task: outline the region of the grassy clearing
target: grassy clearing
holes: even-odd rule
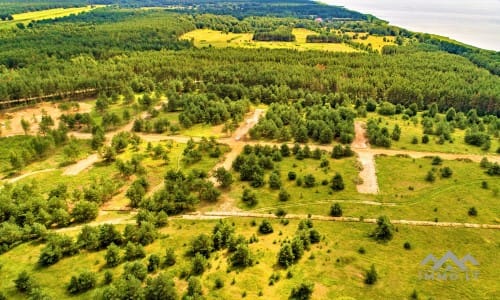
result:
[[[200,29],[189,32],[183,35],[181,39],[195,40],[194,41],[195,46],[200,48],[207,47],[225,48],[230,47],[257,48],[267,48],[274,49],[279,48],[292,49],[302,51],[313,50],[339,52],[356,52],[359,51],[345,44],[319,43],[306,43],[305,39],[308,34],[315,34],[315,32],[305,29],[294,28],[293,32],[297,40],[294,42],[272,42],[252,41],[253,33],[243,33],[239,34],[231,33],[227,33],[206,29]]]
[[[313,202],[321,201],[322,203],[337,199],[373,200],[373,196],[357,194],[356,187],[354,182],[358,176],[358,171],[356,167],[356,158],[351,158],[336,160],[328,158],[329,164],[329,168],[320,168],[320,160],[309,159],[299,160],[293,157],[285,158],[279,163],[275,163],[279,169],[283,188],[291,194],[290,200],[286,202],[280,202],[278,198],[279,190],[274,190],[270,189],[268,184],[255,190],[257,195],[258,203],[255,207],[248,207],[241,200],[241,196],[245,187],[249,187],[249,183],[239,182],[232,185],[229,195],[233,198],[238,200],[238,207],[249,210],[258,210],[266,212],[275,210],[277,206],[295,207],[297,211],[304,213],[309,213],[309,204]],[[316,180],[316,186],[309,188],[302,186],[297,186],[297,181],[289,181],[287,177],[289,171],[295,171],[299,179],[308,174],[312,174]],[[345,189],[339,192],[332,192],[331,188],[327,185],[325,186],[321,184],[322,179],[330,181],[337,171],[344,177]],[[265,180],[268,181],[271,172],[266,170]],[[239,174],[234,172],[233,176],[239,179]]]
[[[332,203],[339,202],[343,208],[344,216],[374,218],[383,214],[395,219],[421,220],[426,221],[479,223],[495,224],[500,222],[500,212],[497,203],[500,198],[500,184],[496,177],[487,176],[477,163],[458,161],[444,161],[440,166],[432,166],[430,158],[420,159],[381,156],[376,158],[377,173],[380,191],[378,195],[358,194],[354,182],[358,175],[355,158],[336,160],[330,159],[330,170],[319,169],[319,161],[311,159],[299,161],[294,158],[287,158],[278,164],[284,189],[291,193],[291,199],[285,203],[278,200],[279,191],[270,189],[268,185],[254,190],[257,194],[258,204],[254,207],[248,207],[241,199],[244,187],[249,187],[249,183],[235,182],[228,193],[231,198],[235,199],[238,207],[245,210],[255,210],[260,212],[273,213],[280,207],[289,213],[328,215]],[[298,178],[310,173],[316,177],[316,186],[311,188],[298,187],[295,181],[288,181],[287,176],[289,171],[296,171]],[[336,171],[342,174],[346,188],[340,192],[332,192],[330,187],[321,185],[321,180],[325,179],[330,180]],[[451,178],[441,178],[439,168],[450,167],[454,173]],[[425,181],[426,173],[435,167],[436,180],[432,183]],[[471,217],[467,212],[470,207],[475,207],[479,212],[479,216]],[[488,189],[482,188],[482,181],[488,182]],[[265,180],[268,180],[270,172],[266,172]],[[361,201],[370,201],[374,204],[361,203]],[[239,174],[232,173],[237,179]],[[398,174],[396,180],[393,174]],[[373,205],[378,203],[383,205]]]
[[[103,7],[103,5],[96,5],[90,6],[91,5],[83,7],[67,8],[46,9],[46,10],[36,11],[18,14],[14,14],[13,17],[15,19],[8,21],[0,21],[0,29],[6,29],[15,27],[17,23],[22,23],[26,25],[30,22],[36,20],[40,20],[58,18],[68,16],[72,14],[77,14],[95,9],[96,8]]]
[[[364,39],[359,38],[352,41],[366,45],[371,45],[372,49],[380,51],[384,45],[396,45],[394,41],[396,37],[390,36],[377,36],[371,35],[368,33],[358,33],[358,37],[364,36],[368,36],[366,37],[368,38]],[[357,33],[352,32],[348,32],[347,34],[352,37]]]
[[[433,152],[439,152],[463,154],[478,154],[482,155],[487,154],[494,154],[500,145],[500,138],[496,138],[492,137],[490,150],[486,151],[482,150],[480,147],[469,145],[464,142],[465,131],[457,128],[451,135],[453,142],[447,141],[441,145],[437,143],[439,137],[433,135],[429,135],[430,140],[427,144],[423,144],[421,141],[423,135],[423,127],[421,123],[422,118],[420,112],[417,116],[417,121],[416,125],[412,120],[403,120],[401,115],[396,115],[388,117],[381,116],[375,113],[369,113],[367,118],[360,118],[359,120],[365,121],[369,118],[381,118],[382,120],[381,126],[387,127],[391,133],[396,123],[401,129],[400,141],[391,141],[391,149],[409,150]],[[412,141],[413,137],[417,137],[418,141],[418,144],[413,144]],[[445,115],[439,114],[442,118]]]
[[[393,240],[386,244],[376,243],[368,237],[375,225],[325,222],[314,222],[315,228],[325,237],[320,243],[313,246],[298,263],[289,268],[294,277],[287,279],[287,271],[276,266],[276,259],[281,240],[294,235],[298,222],[293,220],[287,226],[280,224],[278,220],[273,220],[274,233],[265,236],[259,235],[259,242],[249,245],[259,263],[245,270],[227,272],[227,256],[225,251],[213,253],[209,261],[211,266],[201,277],[204,293],[207,299],[238,299],[245,291],[248,299],[287,299],[292,288],[304,281],[315,281],[313,299],[353,298],[358,299],[405,299],[416,289],[422,299],[492,299],[500,297],[498,286],[499,267],[495,255],[500,232],[493,230],[434,228],[399,226]],[[103,287],[102,283],[104,270],[104,251],[88,253],[84,252],[72,257],[63,259],[53,266],[46,268],[35,267],[42,245],[32,244],[23,244],[0,256],[1,271],[0,288],[9,299],[23,299],[22,295],[17,292],[12,281],[23,269],[33,274],[36,281],[55,299],[69,298],[65,291],[65,286],[72,276],[84,271],[98,272],[98,289],[70,298],[75,299],[97,298]],[[178,279],[181,272],[190,268],[189,258],[183,257],[189,243],[185,236],[194,236],[203,233],[210,234],[216,221],[192,221],[171,219],[168,227],[162,229],[163,237],[145,248],[148,255],[154,253],[163,256],[167,247],[175,248],[177,264],[164,270],[174,278],[179,295],[185,292],[187,284],[185,279]],[[479,262],[480,278],[474,281],[424,281],[419,278],[420,261],[430,253],[440,258],[449,249],[461,257],[469,252]],[[228,219],[235,224],[237,234],[242,234],[247,238],[257,233],[257,228],[250,226],[250,219]],[[373,286],[368,286],[363,283],[364,272],[374,263],[378,273],[378,282]],[[281,278],[273,286],[268,285],[269,276],[277,272]],[[213,283],[217,277],[223,280],[224,288],[216,291]],[[111,270],[117,279],[123,271],[123,264]],[[402,244],[407,241],[411,243],[412,250],[404,250]],[[360,254],[356,251],[361,247],[365,248],[367,254]],[[261,290],[262,297],[257,296]]]

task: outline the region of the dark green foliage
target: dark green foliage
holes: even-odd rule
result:
[[[72,210],[71,215],[76,223],[83,223],[91,221],[95,219],[98,215],[98,206],[96,203],[85,201],[80,201],[75,204],[75,205]]]
[[[248,205],[249,206],[254,206],[256,205],[258,201],[257,198],[256,193],[251,190],[247,188],[245,188],[242,195],[242,201]]]
[[[282,184],[281,181],[280,174],[277,172],[272,172],[269,178],[269,187],[272,189],[280,189]]]
[[[222,167],[221,167],[216,170],[215,175],[214,175],[221,187],[226,188],[230,186],[233,182],[234,181],[231,173]]]
[[[125,260],[130,261],[138,259],[144,258],[146,255],[145,251],[142,245],[138,244],[134,244],[134,243],[129,241],[126,245],[125,248],[125,253],[123,257]]]
[[[431,169],[429,172],[428,170],[427,176],[426,174],[425,180],[429,182],[434,182],[436,178],[436,177],[433,171]]]
[[[365,276],[364,282],[367,284],[371,285],[375,284],[378,279],[378,275],[375,268],[374,264],[372,264],[369,270],[366,271]]]
[[[205,258],[209,258],[211,253],[214,249],[213,246],[213,242],[211,238],[207,235],[205,234],[201,234],[191,240],[191,244],[189,250],[189,254],[192,256],[196,256],[196,254],[199,254],[205,257]]]
[[[122,276],[126,278],[130,276],[132,276],[136,278],[142,282],[146,277],[147,275],[147,270],[146,266],[139,262],[134,262],[132,263],[127,263],[124,268],[124,272]]]
[[[284,243],[281,247],[279,252],[278,255],[278,264],[283,267],[286,268],[290,266],[294,262],[295,258],[294,254],[292,250],[292,246],[288,243]]]
[[[377,225],[376,229],[372,232],[371,236],[378,241],[386,242],[392,239],[393,238],[393,234],[394,228],[390,221],[388,217],[384,216],[380,216],[377,220]]]
[[[119,247],[114,244],[110,244],[107,248],[105,255],[106,266],[109,267],[116,267],[121,261],[120,255],[120,251]]]
[[[311,174],[306,174],[303,179],[304,185],[306,188],[310,188],[315,186],[316,181],[314,176]]]
[[[89,250],[97,250],[100,248],[99,237],[99,231],[98,227],[93,227],[86,225],[85,225],[80,232],[77,238],[77,246],[84,249]]]
[[[207,261],[206,257],[200,254],[201,253],[196,253],[192,261],[191,272],[191,274],[196,275],[201,275],[205,270],[207,266]]]
[[[174,282],[171,277],[170,277],[165,273],[161,273],[153,279],[148,280],[145,290],[145,300],[174,300],[178,299],[178,297]]]
[[[166,266],[171,266],[175,265],[176,261],[176,258],[175,253],[173,248],[168,248],[167,247],[166,252],[164,259],[164,263],[162,263]]]
[[[405,242],[403,246],[405,248],[403,249],[410,250],[412,249],[410,248],[412,248],[410,243],[409,242]]]
[[[441,165],[443,160],[438,156],[434,156],[436,157],[433,157],[432,161],[432,165]]]
[[[22,272],[18,274],[17,278],[14,281],[15,286],[18,291],[22,293],[31,293],[31,292],[35,287],[36,289],[36,285],[31,277],[26,271],[22,271]]]
[[[202,286],[200,281],[197,277],[191,276],[188,281],[188,286],[187,291],[184,298],[182,299],[203,299],[203,295]]]
[[[292,171],[289,171],[288,174],[288,179],[291,180],[295,180],[297,175],[296,176],[296,172]]]
[[[93,289],[96,285],[97,281],[97,277],[95,273],[91,272],[84,272],[77,276],[72,276],[70,282],[67,287],[67,291],[71,294],[75,294],[82,293],[91,289]]]
[[[290,295],[289,299],[292,300],[306,300],[311,299],[314,288],[314,283],[302,283],[298,286],[293,288]]]
[[[259,226],[259,232],[262,234],[269,234],[273,232],[274,231],[272,226],[271,222],[267,220],[263,220]]]
[[[442,179],[443,178],[450,178],[452,176],[453,172],[451,168],[449,167],[443,167],[445,168],[440,169]]]
[[[136,276],[128,275],[122,277],[103,290],[103,300],[126,299],[137,299],[141,300],[144,299],[144,289],[140,280],[135,277]]]
[[[243,268],[254,265],[254,260],[253,255],[249,249],[247,244],[245,243],[241,243],[236,247],[236,251],[233,252],[229,259],[233,267],[241,267]]]
[[[339,203],[334,203],[331,207],[330,211],[330,215],[334,217],[341,217],[342,215],[342,209]]]
[[[337,173],[332,177],[330,188],[331,186],[332,190],[337,191],[343,190],[345,187],[343,179],[341,175],[342,174]]]
[[[62,258],[66,256],[71,256],[78,253],[78,249],[72,238],[67,236],[54,234],[48,238],[47,243],[43,249],[41,250],[38,262],[41,266],[49,266],[58,262]]]
[[[476,208],[475,207],[471,207],[470,209],[469,207],[468,214],[469,216],[473,216],[474,217],[478,215],[478,212]]]
[[[279,201],[280,201],[284,202],[290,200],[291,195],[286,190],[282,189],[281,189],[278,196]]]

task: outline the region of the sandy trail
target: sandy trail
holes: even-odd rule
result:
[[[281,218],[288,219],[309,219],[321,221],[344,222],[359,222],[375,224],[378,219],[368,218],[361,219],[356,217],[334,217],[317,215],[288,214],[283,217],[279,217],[273,214],[257,213],[254,212],[216,211],[202,213],[196,212],[191,214],[181,215],[180,218],[191,219],[196,219],[200,220],[204,219],[225,218],[229,217],[248,218],[262,218],[277,219]],[[391,223],[404,225],[415,226],[451,227],[458,228],[472,228],[495,229],[500,229],[500,225],[494,224],[459,223],[457,222],[435,222],[429,221],[407,220],[391,220]]]
[[[25,178],[36,174],[48,172],[54,171],[57,169],[51,168],[49,169],[47,169],[35,171],[23,174],[16,177],[11,178],[4,180],[8,183],[14,183]]]
[[[357,185],[357,189],[358,193],[365,194],[378,194],[379,189],[376,172],[375,164],[375,160],[374,153],[370,151],[365,151],[363,152],[357,151],[358,160],[361,165],[362,169],[360,171],[359,176],[362,180],[362,183]],[[369,149],[369,144],[366,138],[366,134],[365,125],[363,122],[356,121],[354,125],[355,127],[355,138],[351,146],[355,150],[365,150]]]

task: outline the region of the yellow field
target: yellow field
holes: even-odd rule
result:
[[[296,37],[296,42],[274,42],[252,41],[253,33],[240,33],[242,34],[228,33],[207,29],[199,29],[187,33],[182,36],[181,39],[193,40],[196,47],[208,47],[210,46],[219,48],[232,47],[255,48],[269,48],[273,49],[280,48],[299,50],[299,51],[314,50],[338,52],[357,52],[358,50],[354,49],[348,45],[344,44],[320,43],[306,43],[306,36],[310,34],[316,34],[315,32],[305,29],[293,29],[293,33]]]
[[[387,37],[370,35],[367,33],[358,33],[358,36],[359,35],[358,39],[353,40],[354,42],[361,43],[366,45],[371,44],[373,49],[376,50],[380,51],[383,46],[388,45],[397,45],[394,43],[395,37],[391,36],[385,36]],[[354,31],[346,33],[351,37],[355,35]],[[368,35],[368,38],[364,40],[360,38],[362,36],[366,36],[364,35]],[[385,37],[386,41],[383,41]]]
[[[99,7],[103,7],[103,5],[96,5],[94,6],[90,6],[71,8],[61,8],[51,9],[39,11],[16,14],[13,15],[14,20],[6,21],[0,21],[0,29],[12,28],[18,23],[22,23],[27,24],[31,21],[36,20],[50,19],[54,18],[63,17],[73,14],[76,14],[89,11]]]

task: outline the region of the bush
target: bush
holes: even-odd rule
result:
[[[441,172],[441,177],[444,178],[448,178],[452,176],[453,172],[450,167],[445,167],[440,170]]]
[[[282,189],[281,189],[278,196],[279,200],[280,201],[284,202],[289,200],[291,196],[286,190]]]
[[[404,246],[404,249],[409,250],[411,250],[411,244],[409,242],[405,242],[403,246]]]
[[[381,241],[388,241],[392,239],[393,237],[393,233],[394,229],[388,217],[384,216],[380,216],[377,220],[377,227],[372,234],[372,235],[376,240]]]
[[[248,205],[249,206],[255,206],[258,202],[256,194],[254,192],[247,188],[245,188],[242,195],[242,201]]]
[[[124,271],[123,276],[126,277],[129,275],[134,277],[142,282],[146,277],[147,275],[147,268],[141,263],[137,261],[132,263],[127,263],[124,268]]]
[[[164,259],[164,266],[171,266],[175,265],[176,261],[175,253],[173,248],[168,248],[167,247],[166,252]]]
[[[423,144],[427,144],[429,141],[429,136],[428,135],[424,135],[422,138],[422,142]]]
[[[148,272],[155,272],[159,267],[160,262],[160,258],[159,256],[155,254],[151,254],[148,259],[148,264],[147,268]]]
[[[286,212],[283,208],[278,208],[275,213],[276,216],[278,217],[282,217],[286,216],[287,213]]]
[[[433,157],[432,161],[432,165],[441,165],[443,160],[438,156],[434,156],[436,157]]]
[[[236,250],[230,257],[230,261],[232,266],[235,267],[245,267],[252,266],[254,262],[253,256],[250,251],[246,243],[241,243],[237,245]]]
[[[97,281],[96,274],[92,272],[82,272],[78,277],[74,276],[72,276],[69,284],[67,288],[67,291],[71,294],[75,294],[84,292],[94,288],[96,285]]]
[[[339,203],[334,203],[331,207],[330,214],[331,216],[336,217],[341,217],[342,215],[342,209]]]
[[[470,216],[477,216],[478,214],[478,212],[476,208],[475,207],[471,207],[470,209],[469,207],[468,214]]]
[[[343,179],[341,175],[342,174],[336,173],[332,179],[331,182],[331,186],[332,190],[337,191],[343,190],[345,187]]]
[[[297,176],[296,173],[297,172],[291,171],[289,172],[288,173],[288,179],[291,180],[295,180]]]
[[[34,282],[30,275],[25,271],[20,272],[14,282],[17,290],[22,293],[31,293],[32,290],[36,287]]]
[[[269,234],[273,232],[273,228],[271,222],[267,220],[263,220],[261,224],[259,226],[259,232],[262,234]]]
[[[145,299],[150,300],[173,300],[178,299],[178,297],[174,282],[171,277],[164,273],[160,273],[158,276],[151,280],[149,280],[145,289]]]
[[[291,294],[289,298],[291,300],[306,300],[311,299],[312,294],[314,289],[314,284],[312,283],[301,283],[298,287],[294,287],[291,292]]]
[[[207,266],[207,260],[204,256],[197,252],[192,262],[191,270],[191,274],[196,275],[201,275],[205,270]]]
[[[93,220],[97,217],[98,213],[98,206],[96,203],[85,201],[81,201],[77,202],[73,209],[70,215],[74,218],[74,222],[79,223],[83,223],[88,222]]]
[[[427,176],[426,174],[425,180],[429,182],[434,182],[435,180],[436,179],[433,171],[428,171]]]
[[[378,275],[376,271],[375,266],[372,264],[369,270],[367,270],[365,274],[365,278],[364,282],[367,284],[371,285],[375,284],[378,279]]]
[[[106,252],[105,256],[106,264],[107,267],[114,267],[121,263],[120,255],[120,251],[118,247],[114,243],[110,245],[109,245]]]
[[[279,252],[278,255],[278,264],[283,267],[287,268],[292,265],[295,260],[295,257],[293,253],[291,245],[288,243],[284,243],[281,247]]]
[[[215,281],[214,288],[216,289],[220,289],[224,287],[224,281],[220,278],[219,277],[215,279]]]

